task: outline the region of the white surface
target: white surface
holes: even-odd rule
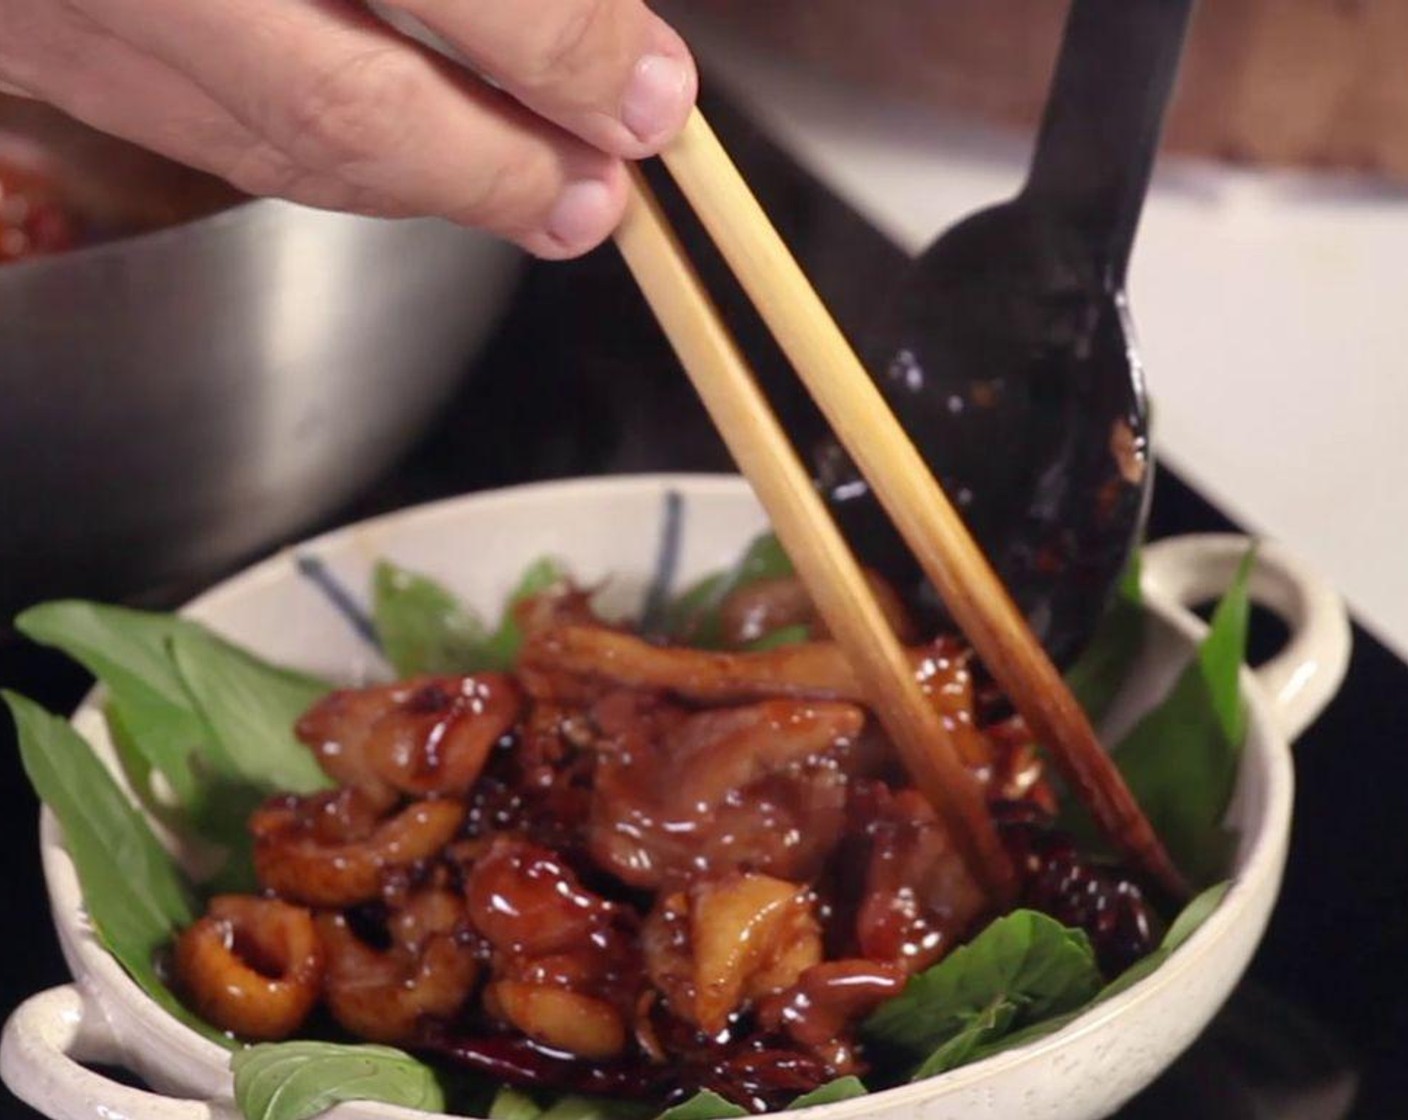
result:
[[[1298,589],[1298,599],[1328,603],[1328,630],[1310,615],[1287,614],[1295,638],[1282,672],[1307,682],[1293,695],[1247,671],[1242,678],[1250,715],[1247,741],[1229,820],[1241,832],[1234,886],[1205,924],[1155,973],[1047,1038],[927,1081],[809,1111],[810,1120],[1010,1120],[1099,1120],[1148,1083],[1192,1041],[1230,992],[1256,947],[1279,888],[1289,833],[1293,783],[1289,750],[1281,730],[1313,716],[1344,670],[1343,615],[1330,591],[1286,555],[1268,549],[1261,564],[1272,583]],[[613,572],[612,601],[626,610],[638,603],[661,534],[666,492],[682,494],[684,515],[679,577],[682,583],[729,562],[764,522],[750,490],[739,478],[650,476],[538,485],[472,496],[381,518],[305,545],[346,588],[365,589],[378,556],[439,577],[477,608],[495,611],[526,562],[543,554],[562,556],[587,585]],[[84,914],[78,881],[52,813],[44,810],[41,843],[45,874],[60,940],[77,982],[30,999],[11,1016],[0,1044],[0,1075],[17,1095],[58,1120],[208,1120],[225,1115],[231,1090],[227,1052],[174,1020],[145,995],[98,943]],[[368,669],[367,648],[285,553],[202,596],[189,613],[267,657],[346,681]],[[1162,593],[1178,595],[1180,565],[1205,575],[1226,538],[1197,538],[1181,552],[1165,549],[1153,565],[1163,582],[1146,585],[1151,634],[1120,703],[1131,711],[1163,694],[1186,660],[1191,642],[1206,628]],[[180,1101],[160,1100],[75,1066],[78,1059],[116,1061]],[[74,720],[122,781],[100,713],[91,699]],[[345,1103],[328,1114],[346,1120],[395,1120],[415,1115],[402,1108]]]
[[[1404,559],[1408,514],[1408,311],[1408,195],[1365,185],[1186,164],[1162,165],[1145,212],[1128,285],[1155,407],[1155,451],[1251,531],[1280,539],[1327,571],[1346,594],[1359,618],[1403,656],[1408,656],[1408,589]],[[845,88],[732,41],[688,15],[687,5],[665,6],[712,72],[800,160],[899,244],[916,253],[953,221],[1016,192],[1029,154],[1026,142],[939,119],[937,114]]]

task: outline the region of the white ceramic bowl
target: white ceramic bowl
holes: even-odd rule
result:
[[[1241,832],[1235,884],[1216,913],[1156,974],[1052,1036],[934,1079],[808,1112],[809,1120],[882,1117],[888,1120],[1091,1120],[1108,1115],[1149,1082],[1192,1041],[1234,987],[1261,936],[1281,881],[1292,806],[1291,740],[1313,719],[1337,688],[1347,664],[1349,637],[1344,608],[1329,587],[1273,545],[1262,546],[1253,583],[1253,596],[1286,618],[1292,639],[1275,661],[1243,676],[1251,727],[1230,819]],[[536,485],[449,501],[389,516],[317,539],[297,551],[319,557],[343,585],[360,593],[381,556],[440,578],[486,612],[497,611],[525,563],[545,553],[560,556],[587,583],[610,576],[604,604],[623,613],[637,608],[659,544],[668,492],[684,499],[679,580],[728,564],[765,522],[749,491],[736,477],[649,476]],[[34,996],[11,1014],[0,1049],[0,1074],[18,1096],[58,1120],[206,1120],[231,1114],[228,1053],[173,1020],[141,992],[96,940],[85,917],[77,879],[54,817],[46,810],[41,825],[44,867],[57,929],[75,982]],[[286,553],[241,575],[194,602],[186,612],[269,657],[346,681],[385,670]],[[1237,537],[1187,537],[1147,549],[1144,574],[1152,638],[1113,722],[1126,722],[1170,685],[1203,627],[1181,604],[1202,602],[1223,588],[1248,542]],[[78,1063],[118,1064],[139,1074],[163,1096],[120,1085]],[[403,1109],[348,1103],[328,1115],[339,1120],[423,1116]],[[76,725],[113,761],[98,711],[90,700],[75,717]]]

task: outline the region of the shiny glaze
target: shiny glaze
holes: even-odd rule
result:
[[[864,712],[849,704],[776,701],[687,715],[677,709],[655,706],[646,713],[636,713],[632,695],[619,693],[596,706],[595,713],[602,734],[592,807],[591,848],[599,863],[633,886],[652,888],[670,882],[744,867],[793,879],[811,879],[839,837],[844,820],[846,777],[844,764],[865,723]]]
[[[849,667],[828,641],[752,654],[664,648],[585,616],[584,600],[560,588],[519,610],[528,634],[522,674],[427,678],[329,694],[298,722],[299,735],[342,786],[309,796],[272,798],[250,818],[260,885],[282,901],[242,900],[254,915],[279,907],[306,917],[321,952],[320,1005],[352,1036],[434,1053],[518,1086],[673,1101],[707,1087],[752,1110],[776,1108],[826,1081],[872,1068],[859,1027],[871,1012],[993,917],[933,809],[908,783],[876,720],[852,697]],[[1041,814],[1048,792],[1031,735],[978,688],[967,651],[948,639],[910,649],[918,681],[995,803],[1029,903],[1089,928],[1108,963],[1129,959],[1135,898],[1119,881],[1087,869]],[[262,933],[256,929],[221,958],[257,975]],[[213,912],[186,935],[193,941],[220,918]]]
[[[501,674],[488,673],[470,676],[425,676],[383,687],[335,691],[300,718],[294,731],[308,745],[330,778],[357,789],[376,805],[390,805],[399,795],[464,794],[474,785],[493,745],[513,727],[523,700],[512,679]]]

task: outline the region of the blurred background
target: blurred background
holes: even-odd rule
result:
[[[1384,0],[1208,0],[1197,7],[1160,161],[1135,248],[1128,290],[1153,399],[1156,452],[1251,529],[1284,540],[1333,575],[1367,625],[1401,655],[1408,653],[1408,593],[1404,592],[1402,526],[1408,523],[1408,443],[1399,438],[1400,418],[1408,414],[1408,321],[1399,310],[1408,273],[1408,137],[1408,6]],[[720,85],[801,163],[906,251],[916,253],[967,212],[1013,193],[1022,179],[1068,5],[1058,0],[773,0],[674,0],[663,7],[682,26]]]
[[[1358,170],[1393,177],[1408,175],[1408,80],[1400,61],[1408,32],[1408,8],[1372,0],[1217,0],[1200,5],[1185,52],[1182,86],[1166,125],[1165,150],[1246,165]],[[813,65],[817,73],[940,111],[1027,131],[1040,118],[1067,8],[1054,0],[880,0],[860,6],[840,0],[776,0],[763,4],[737,0],[665,4],[674,19],[713,18],[717,29],[769,51]]]

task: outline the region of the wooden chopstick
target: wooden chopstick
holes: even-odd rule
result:
[[[1123,854],[1177,896],[1187,895],[1186,883],[1105,751],[1101,748],[1091,724],[858,359],[702,115],[696,109],[678,139],[662,153],[664,162],[840,440],[860,469],[969,641],[1055,762],[1066,782],[1091,812],[1106,838]]]
[[[992,823],[980,783],[963,764],[939,715],[922,694],[905,653],[875,599],[869,584],[830,515],[639,171],[632,166],[632,194],[624,220],[615,234],[618,247],[744,476],[748,478],[824,621],[845,652],[913,780],[946,822],[969,871],[998,904],[1011,900],[1014,871]]]

